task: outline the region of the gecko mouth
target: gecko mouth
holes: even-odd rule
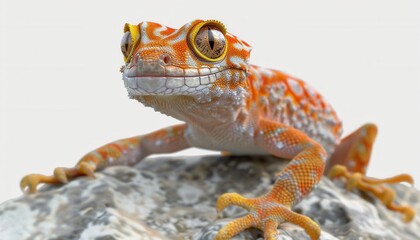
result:
[[[223,73],[228,68],[182,68],[174,66],[166,66],[158,61],[138,61],[134,66],[128,66],[123,68],[123,79],[129,94],[136,95],[196,95],[196,94],[209,92],[214,82],[221,77]]]

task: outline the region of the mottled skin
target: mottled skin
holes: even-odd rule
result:
[[[212,20],[207,21],[195,20],[176,30],[156,23],[144,22],[137,25],[126,24],[121,46],[126,64],[121,69],[129,96],[158,111],[186,122],[141,136],[120,140],[103,146],[87,154],[72,168],[56,168],[53,176],[31,174],[22,179],[21,186],[35,193],[38,183],[66,183],[70,179],[83,175],[94,176],[94,172],[110,165],[133,164],[152,154],[173,152],[192,147],[216,150],[236,154],[270,154],[291,160],[290,164],[279,173],[271,191],[260,197],[249,199],[235,193],[222,194],[215,205],[219,213],[228,205],[237,205],[249,210],[249,214],[233,221],[219,231],[216,240],[227,239],[252,226],[263,230],[265,239],[276,239],[277,229],[283,222],[291,222],[304,228],[312,240],[320,237],[320,227],[309,218],[291,211],[291,207],[312,191],[324,172],[326,165],[331,177],[345,177],[349,188],[356,188],[371,193],[384,202],[389,209],[403,213],[407,222],[413,218],[415,212],[407,206],[398,206],[393,203],[394,192],[381,183],[412,182],[411,176],[401,175],[388,179],[380,180],[364,177],[376,131],[374,124],[367,124],[346,138],[340,140],[342,130],[341,123],[333,109],[319,93],[303,81],[279,71],[248,64],[251,48],[247,43],[228,33],[222,23]]]

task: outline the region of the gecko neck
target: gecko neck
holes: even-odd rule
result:
[[[236,122],[244,107],[244,96],[235,99],[227,97],[212,97],[210,101],[203,102],[199,101],[194,96],[148,96],[135,96],[134,98],[148,107],[152,107],[154,110],[200,128],[207,128],[218,127],[231,124]]]

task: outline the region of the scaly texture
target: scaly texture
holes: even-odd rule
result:
[[[279,173],[272,189],[261,197],[249,199],[235,193],[224,193],[217,201],[216,208],[220,212],[229,205],[238,205],[248,210],[249,214],[230,223],[219,231],[216,240],[229,239],[251,226],[263,230],[265,239],[275,239],[278,234],[278,226],[288,221],[304,228],[311,239],[318,239],[320,234],[319,226],[308,217],[294,212],[290,209],[313,190],[325,170],[325,162],[330,159],[327,169],[332,177],[343,177],[347,180],[349,189],[354,188],[371,193],[382,201],[389,209],[403,213],[407,222],[413,218],[414,212],[411,208],[393,204],[394,195],[392,190],[381,185],[386,182],[413,181],[409,175],[402,175],[386,180],[375,180],[364,176],[377,128],[371,124],[366,125],[340,142],[342,125],[331,105],[314,89],[299,79],[279,71],[249,65],[250,45],[228,32],[223,24],[216,20],[195,20],[175,30],[156,23],[144,22],[137,25],[125,24],[121,48],[126,63],[121,70],[129,96],[156,110],[185,122],[181,125],[171,127],[142,136],[121,140],[104,146],[87,154],[74,168],[57,168],[52,176],[33,174],[22,178],[21,186],[35,193],[38,183],[64,183],[80,175],[94,176],[94,172],[109,165],[132,164],[151,154],[173,152],[191,147],[217,150],[234,154],[269,154],[291,160],[290,164]]]

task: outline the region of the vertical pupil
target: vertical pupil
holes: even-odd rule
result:
[[[211,50],[213,50],[214,46],[214,37],[210,27],[208,27],[208,37]]]

